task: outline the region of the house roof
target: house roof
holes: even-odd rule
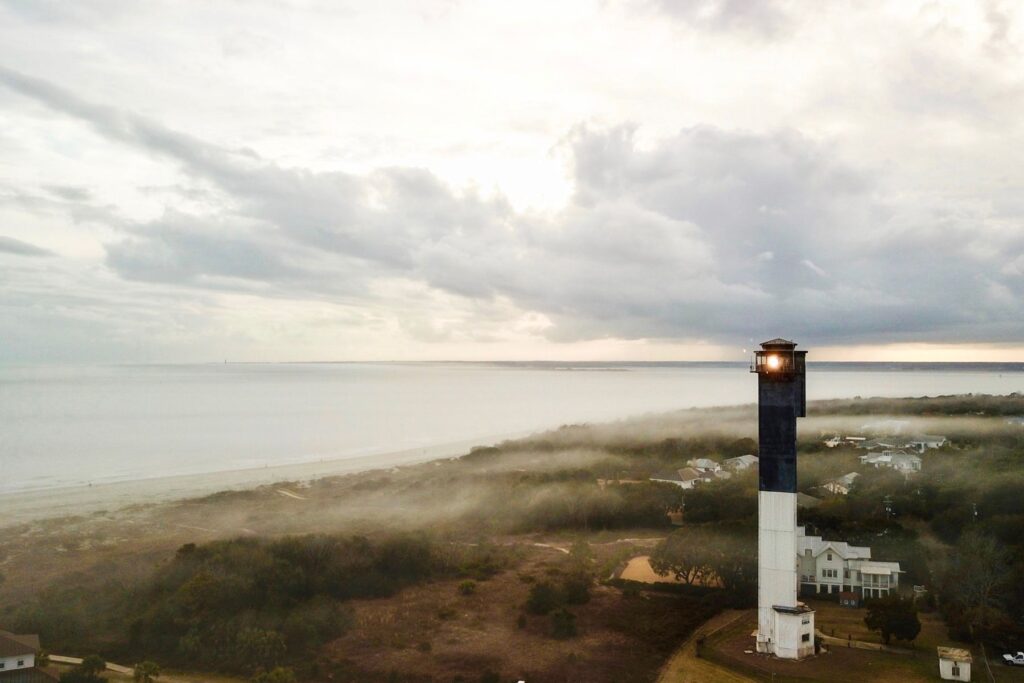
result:
[[[972,657],[969,651],[965,649],[948,647],[942,646],[938,646],[937,649],[938,658],[965,663],[972,663]]]
[[[798,491],[797,496],[797,503],[798,507],[812,508],[820,505],[821,499],[809,495]]]
[[[22,635],[0,630],[0,657],[9,657],[21,655],[33,654],[40,649],[40,643],[38,635],[33,634],[29,635],[28,634]]]
[[[688,465],[698,468],[713,469],[719,466],[718,462],[714,460],[706,458],[699,458],[688,461]]]
[[[792,615],[797,615],[814,612],[813,608],[808,607],[805,603],[799,602],[795,606],[777,605],[773,605],[772,609],[777,612]]]
[[[664,471],[653,474],[650,478],[652,480],[678,482],[683,481],[678,472],[676,471]]]
[[[743,455],[727,459],[723,463],[728,464],[739,465],[737,464],[752,465],[759,462],[759,457],[750,454]]]
[[[696,469],[689,467],[678,469],[677,473],[680,481],[690,481],[704,478]]]
[[[809,549],[815,557],[830,549],[845,559],[870,559],[872,550],[868,547],[853,546],[845,542],[824,540],[821,536],[806,536],[805,527],[799,526],[797,530],[798,554],[802,555]]]

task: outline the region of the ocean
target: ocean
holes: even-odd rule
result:
[[[509,363],[357,363],[134,365],[55,367],[0,367],[0,493],[361,457],[473,439],[487,440],[574,423],[604,421],[683,408],[751,403],[756,400],[756,382],[744,363]],[[1024,392],[1024,364],[809,363],[808,399],[880,396],[892,397],[974,393]]]

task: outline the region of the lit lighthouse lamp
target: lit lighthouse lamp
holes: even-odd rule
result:
[[[796,351],[796,343],[783,339],[774,339],[761,344],[762,349],[757,351],[750,371],[758,374],[759,480],[758,511],[758,627],[756,638],[757,651],[784,658],[799,659],[814,653],[814,611],[797,601],[798,578],[797,557],[796,419],[806,414],[805,351]]]

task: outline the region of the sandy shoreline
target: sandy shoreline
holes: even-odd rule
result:
[[[230,490],[242,490],[279,482],[315,480],[324,477],[355,473],[420,463],[463,455],[473,447],[490,445],[529,434],[519,433],[447,443],[366,456],[198,474],[169,476],[145,479],[0,494],[0,528],[41,519],[109,511],[136,504],[168,502]]]

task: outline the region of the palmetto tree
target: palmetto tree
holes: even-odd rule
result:
[[[137,664],[134,668],[133,678],[136,683],[153,683],[154,679],[159,678],[161,671],[160,667],[157,663],[150,661],[145,661]]]

